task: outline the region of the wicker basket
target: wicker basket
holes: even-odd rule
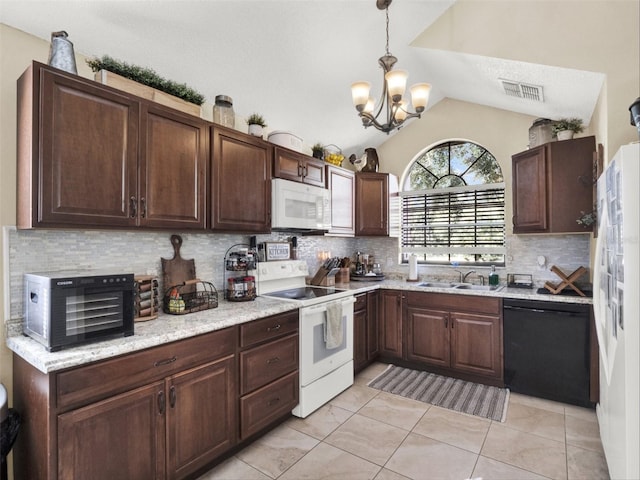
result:
[[[196,279],[185,282],[183,284],[173,286],[166,290],[163,303],[163,311],[166,313],[180,315],[218,307],[218,294],[213,284]]]
[[[344,159],[345,158],[340,148],[333,144],[331,144],[324,147],[324,158],[325,162],[329,163],[329,164],[337,166],[341,166]]]

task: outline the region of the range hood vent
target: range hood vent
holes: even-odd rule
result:
[[[533,85],[505,79],[499,79],[502,84],[506,95],[526,99],[540,102],[544,102],[543,90],[542,86]]]

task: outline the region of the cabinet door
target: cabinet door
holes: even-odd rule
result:
[[[300,153],[284,148],[274,147],[274,176],[278,178],[282,178],[317,186],[321,187],[325,187],[324,162]]]
[[[380,307],[379,312],[380,342],[379,347],[380,355],[388,357],[401,359],[403,355],[402,342],[402,295],[400,291],[381,290],[379,294]]]
[[[209,156],[208,152],[209,136],[207,123],[197,118],[185,115],[154,105],[144,105],[141,120],[141,140],[139,196],[131,200],[137,207],[140,225],[151,227],[191,229],[205,229],[205,220],[206,184],[205,179]]]
[[[332,234],[347,235],[353,236],[355,232],[355,174],[351,171],[334,166],[328,165],[326,167],[327,187],[330,191],[331,213],[331,226],[328,233]]]
[[[499,316],[480,315],[457,312],[451,312],[451,366],[458,371],[503,379],[502,359],[501,324]]]
[[[445,367],[450,367],[450,342],[449,313],[445,311],[431,310],[408,306],[406,317],[407,321],[406,360],[418,361],[430,365]]]
[[[58,416],[58,476],[59,480],[90,479],[96,480],[129,479],[164,479],[165,447],[164,383],[158,382]]]
[[[167,478],[183,478],[211,461],[234,445],[237,437],[236,429],[237,419],[235,372],[235,357],[231,355],[222,359],[187,371],[171,377],[167,380]]]
[[[73,226],[134,226],[136,221],[130,213],[130,197],[136,195],[137,185],[139,104],[130,98],[102,88],[96,83],[54,72],[34,62],[33,78],[29,78],[30,70],[20,79],[19,91],[22,98],[30,94],[30,82],[36,83],[40,75],[40,95],[34,98],[32,125],[19,125],[19,166],[20,176],[18,188],[18,227]],[[20,104],[28,99],[20,98]],[[21,108],[21,113],[28,114]]]
[[[367,350],[368,347],[367,342],[367,309],[354,311],[354,372],[358,372],[367,365],[368,361]]]
[[[356,173],[356,199],[355,203],[356,207],[356,236],[389,236],[389,183],[387,174],[377,173]]]
[[[543,232],[547,230],[548,226],[547,203],[547,175],[546,146],[542,145],[533,149],[523,152],[512,157],[513,199],[513,217],[514,233]]]
[[[273,150],[270,145],[259,138],[217,127],[212,127],[212,167],[210,183],[212,187],[211,204],[211,227],[216,230],[259,233],[271,231],[271,183]]]
[[[592,212],[594,208],[593,195],[593,155],[595,151],[595,137],[591,136],[570,140],[553,142],[548,145],[549,159],[548,163],[549,173],[549,183],[548,187],[549,197],[549,233],[586,233],[592,231],[592,227],[584,227],[575,221],[586,213]]]
[[[379,352],[379,317],[378,313],[379,305],[379,292],[377,291],[367,292],[367,343],[368,341],[367,350],[367,357],[368,361],[373,361],[377,356]]]

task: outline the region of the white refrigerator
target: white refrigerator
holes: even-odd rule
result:
[[[639,252],[640,196],[640,143],[635,143],[621,147],[600,177],[597,184],[598,235],[596,245],[594,272],[594,314],[600,354],[600,401],[596,408],[602,441],[611,479],[640,479],[640,310],[639,306],[640,288],[639,276],[640,266]]]

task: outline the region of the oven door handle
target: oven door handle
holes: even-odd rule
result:
[[[328,301],[323,303],[323,304],[312,306],[307,307],[303,307],[306,312],[313,312],[326,311],[326,304],[332,302],[328,300]],[[352,297],[344,297],[334,301],[340,301],[343,303],[347,302],[352,304],[356,303],[356,300],[354,296],[350,296]]]

